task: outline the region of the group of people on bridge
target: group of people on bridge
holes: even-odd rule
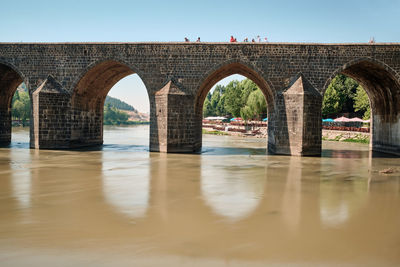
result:
[[[251,42],[262,42],[262,37],[261,39],[260,35],[257,35],[257,37],[251,39]],[[230,42],[232,43],[237,42],[237,39],[233,36],[230,37]],[[369,41],[369,43],[375,43],[375,38],[373,37],[371,37]],[[248,37],[245,37],[243,41],[244,42],[249,42],[249,41]],[[190,42],[190,41],[186,36],[184,39],[185,42]],[[264,42],[268,42],[268,38],[266,36],[263,40]],[[196,41],[197,42],[201,42],[200,37],[198,37]]]
[[[256,38],[252,38],[251,42],[261,42],[262,40],[260,36],[258,34]],[[237,42],[237,39],[235,37],[231,36],[230,41],[231,42]],[[245,42],[249,42],[249,41],[248,37],[244,37],[246,38],[242,41]],[[264,39],[265,42],[268,42],[268,38],[266,36]]]
[[[258,34],[257,37],[253,38],[252,38],[251,42],[261,42],[262,40],[260,36]],[[230,42],[233,43],[233,42],[237,42],[237,39],[235,37],[231,36],[230,38]],[[242,41],[245,42],[249,42],[249,41],[248,37],[244,37],[246,38]],[[185,42],[190,42],[190,41],[186,36],[184,39]],[[201,42],[200,37],[198,37],[196,41],[197,42]],[[265,42],[268,42],[268,38],[266,36],[264,39]]]

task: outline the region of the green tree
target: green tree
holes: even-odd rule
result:
[[[22,91],[20,92],[16,91],[12,100],[12,117],[17,118],[15,119],[21,120],[23,126],[26,126],[26,122],[30,119],[31,110],[31,106],[29,94],[30,93]]]
[[[254,91],[258,89],[257,85],[251,80],[249,79],[244,79],[239,83],[239,87],[242,92],[241,95],[242,102],[241,104],[243,108],[246,105],[249,95]]]
[[[212,116],[228,116],[241,117],[249,115],[252,118],[260,114],[259,107],[261,105],[256,105],[257,101],[253,100],[252,105],[245,109],[249,98],[254,92],[259,91],[253,98],[259,98],[259,102],[265,104],[265,98],[254,82],[248,79],[240,81],[235,80],[230,82],[227,86],[217,85],[212,93],[208,93],[203,106],[203,117]],[[252,111],[251,111],[254,107],[258,110]]]
[[[206,97],[206,99],[203,105],[203,117],[215,116],[213,115],[215,115],[212,108],[211,103],[208,97]]]
[[[356,94],[354,97],[354,107],[355,111],[359,111],[363,112],[363,119],[365,120],[370,119],[371,111],[369,99],[367,94],[365,90],[359,85],[357,88]]]
[[[241,109],[243,105],[242,100],[242,90],[241,90],[239,82],[235,80],[236,81],[232,81],[226,86],[225,91],[225,99],[224,106],[227,113],[232,116],[236,117],[240,116],[240,109]]]
[[[355,80],[349,77],[342,75],[339,76],[343,79],[344,79],[343,85],[344,90],[343,91],[344,96],[342,100],[344,102],[343,106],[344,110],[344,112],[354,112],[354,106],[353,108],[354,102],[354,98],[356,94],[357,89],[359,85]]]
[[[241,118],[245,120],[246,121],[253,118],[254,114],[253,110],[248,106],[245,106],[240,109],[240,114]]]
[[[344,75],[340,74],[333,78],[331,83],[328,87],[326,91],[324,96],[322,112],[323,116],[327,116],[332,115],[343,112],[344,113],[353,113],[354,111],[353,104],[354,100],[353,99],[356,93],[357,87],[359,86],[356,81]]]
[[[225,116],[227,113],[225,109],[225,94],[224,94],[220,97],[216,110],[216,115],[219,116]]]
[[[248,97],[246,105],[242,108],[243,110],[243,114],[247,114],[245,115],[250,119],[254,118],[258,119],[262,119],[266,114],[267,112],[267,108],[266,101],[264,95],[261,91],[260,89],[255,89],[257,90],[252,91]],[[242,115],[242,111],[241,109],[241,113]]]
[[[322,114],[324,117],[327,116],[340,112],[342,107],[339,94],[335,88],[333,86],[329,85],[325,93],[322,105]]]
[[[219,85],[218,85],[213,92],[211,96],[210,102],[212,109],[214,112],[215,113],[217,109],[218,104],[220,99],[221,94],[220,92],[220,88],[217,88],[221,86]]]
[[[354,80],[344,75],[340,74],[333,79],[331,83],[328,87],[325,93],[322,108],[322,115],[325,117],[331,116],[335,116],[339,113],[354,113],[358,111],[364,111],[364,116],[368,117],[370,112],[367,107],[369,107],[369,101],[367,96],[361,86]],[[355,104],[355,101],[358,101],[358,104]]]

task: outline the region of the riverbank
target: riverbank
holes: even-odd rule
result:
[[[148,125],[151,123],[148,121],[128,121],[124,122],[117,124],[108,123],[104,122],[103,125],[116,125],[120,126],[133,125]]]
[[[329,130],[322,129],[322,140],[328,141],[332,141],[353,142],[358,143],[369,144],[370,142],[370,133],[357,132],[349,131]]]
[[[370,140],[370,133],[355,132],[349,131],[327,130],[323,129],[322,132],[322,140],[327,141],[332,141],[349,142],[369,144]],[[226,135],[246,137],[265,138],[267,137],[267,128],[258,128],[260,129],[244,132],[220,131],[215,129],[205,128],[202,129],[203,134],[221,135]]]

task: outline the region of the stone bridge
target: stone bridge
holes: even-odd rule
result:
[[[341,73],[354,78],[366,89],[372,108],[372,127],[371,150],[400,155],[400,44],[306,44],[284,43],[0,43],[0,140],[4,145],[11,141],[11,99],[19,84],[24,81],[29,89],[32,105],[32,113],[30,133],[30,147],[40,149],[63,149],[103,144],[103,105],[107,94],[114,84],[127,75],[137,73],[147,88],[150,104],[150,150],[162,152],[199,152],[202,145],[202,109],[205,98],[212,86],[220,80],[232,74],[240,74],[254,81],[263,92],[267,100],[269,124],[268,133],[268,150],[273,153],[292,155],[319,155],[321,151],[321,109],[323,96],[332,78]]]

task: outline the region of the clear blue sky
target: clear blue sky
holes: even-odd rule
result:
[[[228,41],[232,34],[240,40],[257,36],[268,37],[270,42],[320,42],[327,43],[350,42],[366,42],[373,36],[377,42],[400,42],[400,0],[380,0],[372,1],[346,0],[327,1],[317,0],[290,1],[284,0],[276,1],[240,0],[220,1],[216,0],[182,1],[177,0],[161,1],[146,0],[136,1],[103,0],[91,1],[82,0],[56,1],[28,1],[21,0],[17,1],[2,1],[0,8],[0,42],[75,42],[114,41],[123,42],[154,41],[158,42],[181,41],[186,36],[193,40],[200,36],[202,41],[219,42]],[[122,89],[118,86],[110,91],[110,95],[121,96],[140,110],[147,109],[139,106],[143,99],[135,103],[139,95],[147,97],[137,78],[131,76],[120,82],[124,84]]]

